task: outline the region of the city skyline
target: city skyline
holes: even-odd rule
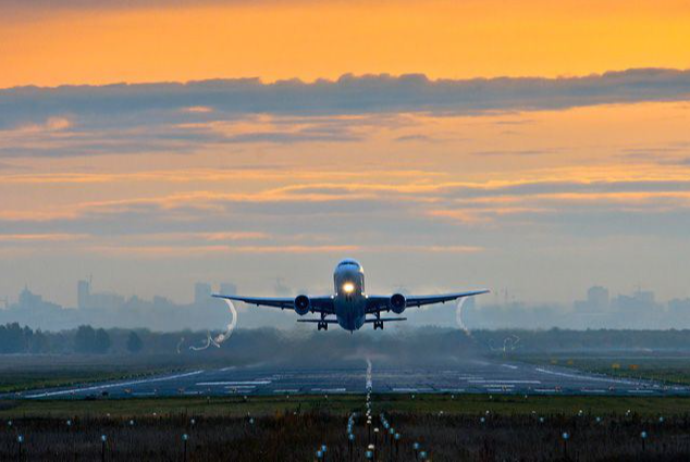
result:
[[[495,297],[478,300],[470,299],[462,305],[462,326],[459,327],[455,305],[437,306],[425,309],[412,309],[406,313],[412,327],[424,325],[478,329],[548,329],[556,327],[570,329],[630,328],[646,329],[690,328],[690,298],[663,301],[657,300],[654,291],[637,288],[634,292],[613,294],[606,288],[595,284],[586,291],[584,299],[578,299],[566,304],[530,304],[512,297],[506,292]],[[78,300],[77,306],[60,306],[25,287],[19,294],[15,303],[10,297],[4,309],[0,309],[0,324],[16,322],[35,328],[53,331],[73,328],[85,324],[108,328],[143,328],[161,331],[219,329],[226,324],[231,317],[224,302],[211,297],[211,293],[218,292],[229,294],[236,293],[237,285],[228,282],[213,284],[199,281],[188,287],[191,301],[176,301],[161,295],[154,295],[151,299],[93,290],[90,280],[79,280],[76,285]],[[239,328],[255,328],[274,327],[282,329],[298,329],[294,316],[279,310],[263,310],[237,303]],[[298,292],[288,292],[278,280],[273,295],[296,296]]]

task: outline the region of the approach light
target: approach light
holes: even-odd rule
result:
[[[352,282],[348,282],[344,284],[342,288],[344,292],[348,294],[352,293],[355,289],[355,287],[353,283]]]

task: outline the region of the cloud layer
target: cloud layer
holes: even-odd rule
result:
[[[393,112],[471,113],[475,111],[558,109],[590,105],[650,101],[688,100],[690,93],[690,71],[665,69],[632,69],[624,71],[581,77],[549,79],[545,78],[503,78],[460,80],[430,80],[422,74],[401,76],[379,75],[359,76],[345,75],[336,81],[320,80],[310,83],[294,80],[266,84],[257,79],[213,80],[185,83],[124,84],[101,86],[66,86],[55,88],[22,87],[0,91],[0,124],[7,126],[29,121],[39,122],[60,114],[79,114],[86,117],[107,114],[113,116],[130,113],[155,112],[173,113],[187,109],[186,114],[208,114],[218,111],[227,114],[334,115]]]

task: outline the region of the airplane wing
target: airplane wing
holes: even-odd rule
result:
[[[406,307],[420,307],[425,305],[429,305],[448,302],[462,298],[474,296],[491,292],[483,288],[482,290],[435,295],[413,296],[406,296]],[[367,313],[373,313],[383,311],[390,311],[390,296],[369,296],[367,300]]]
[[[255,297],[246,297],[230,295],[214,294],[212,296],[215,298],[225,299],[233,301],[240,301],[250,305],[263,306],[294,310],[295,298],[277,298]],[[311,312],[331,314],[335,312],[332,296],[320,296],[318,297],[309,297]]]

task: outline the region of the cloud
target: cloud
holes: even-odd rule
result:
[[[157,112],[175,113],[181,118],[202,114],[207,117],[218,112],[225,114],[332,115],[396,112],[425,112],[466,114],[480,111],[558,109],[591,105],[648,101],[688,100],[690,93],[690,71],[666,69],[632,69],[583,77],[543,78],[502,78],[459,80],[431,80],[420,74],[403,75],[398,77],[385,74],[360,76],[344,75],[336,81],[320,80],[310,83],[294,80],[263,83],[258,79],[209,80],[183,83],[121,84],[98,86],[65,86],[54,88],[20,87],[0,91],[0,124],[11,126],[22,119],[43,120],[56,114],[115,115]],[[189,111],[189,108],[206,108],[202,112]]]
[[[326,247],[362,237],[352,226],[369,233],[360,245],[377,245],[383,248],[424,246],[428,251],[435,251],[428,243],[457,236],[456,225],[480,235],[483,228],[510,230],[516,225],[538,227],[544,225],[585,224],[604,234],[611,232],[636,233],[649,227],[607,228],[608,224],[662,220],[664,233],[680,231],[690,215],[690,180],[547,181],[459,182],[418,182],[413,178],[400,183],[386,184],[371,176],[369,182],[319,183],[295,185],[241,193],[198,191],[144,198],[84,202],[62,212],[23,212],[4,211],[0,217],[0,226],[9,235],[86,234],[122,242],[129,239],[148,246],[177,246],[221,249],[224,245],[235,249],[239,241],[261,241],[259,248],[256,243],[242,245],[252,249],[306,245],[290,237],[302,234],[306,223],[316,235],[332,237],[318,243]],[[472,241],[459,242],[445,241],[443,248],[465,249],[482,246]],[[414,245],[406,241],[420,238]],[[405,233],[390,233],[403,228]]]
[[[506,78],[459,80],[431,80],[423,75],[371,75],[361,76],[345,75],[336,81],[320,80],[310,83],[295,80],[264,83],[257,79],[212,80],[184,83],[122,84],[99,86],[65,86],[54,88],[22,87],[0,90],[0,157],[57,157],[154,152],[191,153],[207,147],[237,144],[338,143],[364,140],[374,127],[404,127],[416,123],[412,114],[455,115],[479,115],[518,111],[554,110],[593,105],[653,101],[674,101],[690,99],[690,71],[662,69],[634,69],[584,77],[560,78]],[[429,136],[411,133],[396,136],[400,142],[429,142]],[[504,150],[485,150],[477,155],[504,155]],[[523,155],[541,154],[540,150],[525,150],[515,153]]]

